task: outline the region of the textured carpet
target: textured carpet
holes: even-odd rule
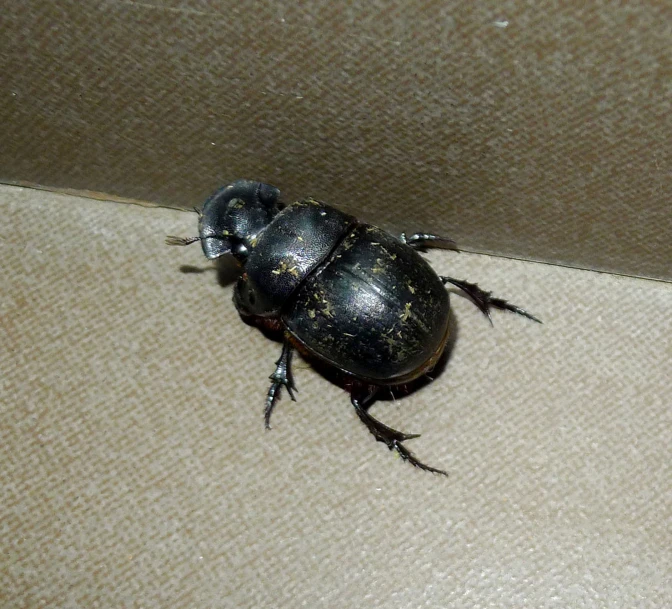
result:
[[[280,347],[238,319],[231,300],[231,286],[223,287],[198,248],[167,248],[165,234],[194,234],[195,214],[94,201],[5,186],[0,190],[2,284],[0,349],[2,424],[0,428],[1,492],[0,595],[2,607],[437,607],[668,607],[672,605],[671,473],[672,285],[484,256],[438,251],[429,256],[438,271],[470,279],[542,317],[542,326],[510,314],[494,314],[494,329],[464,297],[452,296],[457,337],[445,369],[434,382],[407,397],[374,405],[373,414],[390,425],[424,435],[408,444],[427,463],[449,470],[448,479],[416,470],[376,443],[357,419],[344,392],[296,358],[297,403],[284,398],[275,411],[273,431],[263,430],[263,399]]]

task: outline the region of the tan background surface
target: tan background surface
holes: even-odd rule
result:
[[[106,203],[10,187],[0,187],[2,286],[0,305],[0,606],[14,609],[43,607],[272,608],[284,607],[507,608],[662,608],[672,606],[671,461],[672,285],[476,255],[435,252],[430,257],[437,270],[476,281],[543,317],[543,327],[507,313],[496,315],[494,329],[466,299],[453,296],[458,337],[444,373],[418,393],[373,407],[378,418],[407,431],[424,433],[411,444],[419,457],[450,472],[448,480],[414,470],[376,443],[354,415],[346,394],[297,359],[298,402],[280,402],[271,433],[263,430],[263,400],[279,347],[236,318],[229,287],[221,287],[198,248],[166,248],[164,235],[192,233],[196,214]]]
[[[263,179],[280,187],[290,198],[312,194],[395,230],[429,228],[454,236],[466,249],[672,280],[672,214],[669,207],[672,182],[672,5],[665,1],[614,2],[496,1],[305,2],[195,0],[147,1],[1,0],[0,49],[3,71],[0,99],[0,180],[91,190],[169,205],[194,206],[218,185],[240,177]]]

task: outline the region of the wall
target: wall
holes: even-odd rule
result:
[[[672,215],[668,198],[672,179],[672,8],[665,2],[442,2],[314,2],[289,6],[270,1],[172,0],[160,3],[113,0],[94,2],[30,0],[4,3],[0,34],[0,52],[5,73],[0,101],[0,181],[100,192],[172,206],[193,207],[220,183],[239,177],[259,178],[279,186],[289,198],[312,194],[395,230],[431,230],[447,234],[470,250],[672,280]]]

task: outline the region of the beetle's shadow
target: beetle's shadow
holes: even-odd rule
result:
[[[215,264],[206,266],[182,265],[179,268],[180,272],[187,274],[198,274],[210,272],[216,272],[218,284],[222,287],[226,287],[236,282],[241,274],[241,269],[239,264],[233,256],[225,255],[215,260]]]

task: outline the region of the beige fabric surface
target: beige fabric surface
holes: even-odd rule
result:
[[[542,327],[507,313],[494,315],[494,329],[464,298],[452,297],[458,336],[445,370],[431,385],[401,400],[377,403],[372,412],[385,422],[423,436],[409,444],[421,459],[450,471],[447,479],[414,470],[376,443],[354,414],[345,393],[296,358],[297,403],[283,399],[276,410],[272,432],[263,430],[263,398],[280,347],[237,319],[229,287],[222,287],[198,248],[165,248],[165,234],[194,234],[195,214],[106,203],[5,186],[0,189],[2,287],[0,352],[2,423],[0,430],[0,607],[174,607],[195,608],[360,607],[430,608],[499,607],[662,608],[672,606],[671,464],[672,285],[463,253],[433,252],[429,258],[440,272],[470,279],[543,317]]]
[[[274,0],[26,0],[0,2],[0,57],[4,69],[0,101],[0,180],[99,192],[190,209],[221,183],[237,177],[264,180],[281,188],[291,199],[308,194],[332,201],[398,231],[413,220],[452,235],[470,250],[672,280],[672,214],[669,207],[672,188],[672,4],[667,0],[620,2],[481,0],[475,2],[432,0],[278,2]]]

